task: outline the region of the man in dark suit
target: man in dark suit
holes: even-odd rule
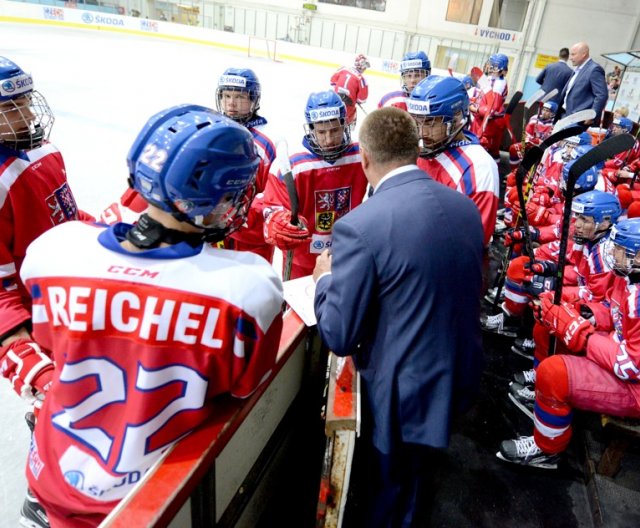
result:
[[[589,46],[583,41],[572,46],[570,53],[570,59],[575,68],[574,72],[561,93],[562,117],[567,116],[586,109],[592,109],[597,113],[594,121],[585,121],[586,125],[599,126],[600,120],[608,98],[608,91],[603,68],[589,57]]]
[[[424,492],[435,451],[448,446],[451,414],[469,407],[478,388],[482,359],[479,308],[484,233],[477,208],[469,198],[431,179],[416,164],[419,149],[418,132],[410,114],[390,106],[368,114],[359,133],[362,166],[374,193],[369,199],[335,223],[331,256],[327,251],[319,255],[314,272],[316,283],[315,309],[321,339],[337,356],[355,355],[355,362],[363,380],[364,400],[373,416],[372,439],[378,488],[370,494],[367,527],[423,526],[425,512],[419,509],[429,502]]]
[[[536,82],[541,85],[541,89],[547,94],[554,89],[558,89],[558,94],[549,100],[561,105],[561,93],[564,87],[574,72],[567,62],[569,58],[569,48],[562,48],[559,53],[559,60],[546,66],[540,73],[536,79]]]

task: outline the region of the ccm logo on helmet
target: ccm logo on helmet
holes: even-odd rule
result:
[[[311,110],[309,114],[311,121],[319,121],[323,120],[336,119],[340,118],[340,109],[336,107],[329,108],[320,110]]]

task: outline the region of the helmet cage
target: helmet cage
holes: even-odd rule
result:
[[[312,151],[317,155],[328,161],[333,161],[339,157],[348,148],[351,143],[351,127],[346,123],[346,119],[340,117],[338,126],[343,129],[342,136],[342,142],[338,145],[330,147],[322,147],[316,135],[315,124],[322,122],[330,122],[328,121],[320,121],[313,123],[305,123],[303,126],[307,140]]]
[[[236,70],[229,70],[220,77],[216,93],[216,108],[219,112],[236,121],[243,124],[252,119],[260,108],[261,88],[260,83],[244,75],[235,74]],[[223,104],[224,92],[232,92],[247,93],[251,104],[247,113],[232,115],[228,115]]]
[[[613,226],[604,252],[607,263],[610,267],[617,275],[624,276],[640,272],[640,219],[634,218],[622,221]]]
[[[48,140],[55,119],[51,110],[45,99],[38,91],[33,90],[15,98],[0,101],[0,143],[16,151],[38,148],[44,141]]]
[[[618,276],[626,276],[640,272],[640,251],[626,248],[622,245],[618,244],[610,238],[606,243],[604,250],[604,255],[606,263],[611,270]]]
[[[421,156],[426,157],[433,157],[441,152],[448,146],[464,127],[466,122],[462,117],[462,112],[459,112],[453,119],[445,116],[424,116],[412,115],[418,126],[419,133],[420,137],[419,142]],[[438,127],[442,127],[443,124],[445,129],[441,139],[428,141],[436,134],[431,134],[427,133],[425,138],[425,131]]]

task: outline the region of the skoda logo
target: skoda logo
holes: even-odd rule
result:
[[[94,18],[92,14],[88,13],[83,13],[82,17],[81,17],[84,22],[89,24],[93,22]]]
[[[313,244],[314,249],[321,249],[324,247],[324,243],[321,241],[315,241]]]
[[[314,110],[310,111],[310,117],[311,121],[314,121],[318,119],[318,112]]]
[[[14,91],[15,91],[15,85],[12,81],[8,80],[2,83],[2,87],[3,91],[10,93]]]

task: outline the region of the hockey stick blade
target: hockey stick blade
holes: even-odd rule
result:
[[[578,177],[591,167],[633,147],[635,140],[631,134],[625,133],[607,139],[576,160],[569,171],[568,185],[571,182],[575,183]]]
[[[552,133],[554,133],[562,129],[574,124],[580,123],[594,119],[596,115],[595,111],[592,109],[585,109],[587,110],[580,111],[565,117],[557,121],[554,126]]]
[[[545,103],[558,94],[558,89],[554,88],[547,93],[541,98],[540,102],[544,104]]]
[[[566,128],[560,130],[552,134],[545,140],[541,143],[540,147],[544,150],[553,144],[568,138],[574,136],[578,135],[584,131],[584,127],[577,125],[573,125]]]
[[[544,90],[540,89],[539,89],[531,95],[527,100],[525,103],[525,107],[526,109],[530,109],[535,103],[539,101],[543,98],[545,94]]]
[[[513,95],[506,108],[505,113],[507,115],[512,115],[514,111],[521,99],[523,94],[521,91],[516,91]]]

